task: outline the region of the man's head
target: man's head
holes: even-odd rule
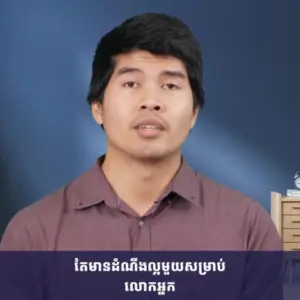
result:
[[[130,18],[107,34],[102,38],[97,47],[94,58],[88,101],[91,106],[93,115],[96,121],[104,127],[107,136],[108,152],[110,148],[134,157],[138,159],[149,160],[159,160],[179,152],[181,147],[195,123],[199,109],[203,109],[204,99],[202,84],[202,59],[199,45],[187,26],[176,18],[161,14],[148,13]]]

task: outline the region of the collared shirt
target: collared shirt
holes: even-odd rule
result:
[[[93,168],[53,193],[19,211],[12,219],[4,232],[0,246],[1,250],[104,250],[164,251],[235,250],[239,251],[256,250],[281,250],[281,242],[274,224],[265,209],[255,201],[239,192],[221,185],[202,175],[195,172],[184,160],[176,175],[166,190],[145,215],[140,217],[116,195],[105,176],[101,168],[102,156],[96,162]]]

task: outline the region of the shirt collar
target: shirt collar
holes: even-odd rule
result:
[[[181,165],[171,182],[171,191],[172,191],[179,195],[186,200],[198,206],[199,206],[201,202],[200,195],[200,187],[201,187],[200,183],[200,179],[198,175],[189,165],[182,157],[182,160]]]
[[[73,207],[76,209],[83,209],[104,202],[113,206],[117,206],[118,202],[118,197],[107,180],[101,167],[105,157],[105,155],[101,155],[96,161],[92,169],[84,173],[69,185],[69,198],[73,203]],[[189,202],[198,206],[200,205],[200,181],[197,174],[187,163],[183,158],[182,160],[181,165],[174,177],[171,181],[169,185],[168,191],[176,193]]]

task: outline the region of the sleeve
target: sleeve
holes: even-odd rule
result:
[[[20,211],[12,218],[3,234],[0,246],[0,263],[1,267],[0,272],[0,288],[3,299],[27,300],[34,299],[41,299],[37,297],[36,291],[39,287],[36,283],[38,278],[36,275],[35,269],[38,265],[35,260],[35,256],[31,256],[32,251],[32,247],[30,239],[29,227],[31,226],[28,211]]]
[[[248,237],[248,245],[247,258],[244,271],[242,294],[241,300],[283,300],[283,260],[284,256],[282,250],[282,245],[280,237],[274,223],[266,211],[258,203],[254,203],[250,209],[250,215]]]
[[[28,229],[28,225],[26,219],[27,219],[24,211],[20,211],[12,218],[5,230],[2,237],[0,244],[0,251],[24,251],[31,250],[30,235]]]
[[[282,243],[279,234],[275,225],[273,221],[265,209],[259,204],[255,202],[250,209],[250,222],[249,227],[248,246],[248,250],[253,251],[282,251]]]

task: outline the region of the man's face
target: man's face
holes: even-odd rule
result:
[[[137,51],[119,55],[116,59],[115,68],[104,94],[103,104],[96,103],[92,105],[92,111],[95,119],[99,124],[103,124],[107,138],[107,144],[108,148],[142,160],[154,160],[161,159],[179,152],[196,120],[197,110],[193,110],[193,96],[185,67],[181,61],[173,57],[156,56],[144,51]]]

